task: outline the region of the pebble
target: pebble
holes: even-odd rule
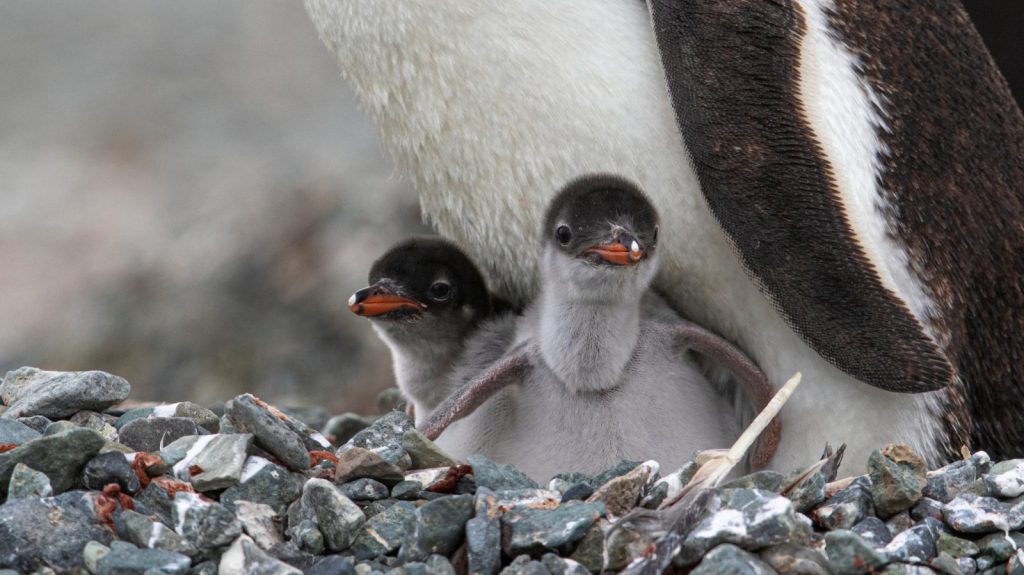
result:
[[[960,538],[948,533],[942,532],[939,536],[936,545],[938,551],[946,553],[955,558],[964,557],[973,557],[979,553],[979,548],[977,544],[972,541]]]
[[[40,437],[41,433],[18,420],[8,419],[0,419],[0,445],[20,445],[36,438]]]
[[[1001,533],[997,533],[986,536],[976,541],[979,555],[984,555],[992,558],[997,562],[1004,562],[1012,556],[1016,549],[1024,545],[1024,534],[1012,532],[1008,535]]]
[[[268,406],[250,394],[243,394],[229,401],[225,408],[225,414],[236,431],[254,434],[256,445],[273,455],[291,470],[304,471],[310,468],[310,456],[303,438],[289,426],[283,412],[279,415],[272,412]]]
[[[508,464],[498,464],[482,455],[474,455],[469,457],[469,463],[473,470],[477,486],[488,488],[495,491],[530,488],[537,489],[539,485],[519,470]]]
[[[780,494],[786,479],[785,475],[773,470],[762,470],[726,482],[722,484],[721,488],[736,488],[757,489]]]
[[[371,478],[362,478],[340,485],[339,488],[344,495],[353,501],[372,501],[381,499],[385,499],[389,496],[390,492],[387,486]]]
[[[285,543],[280,524],[280,514],[276,513],[272,506],[241,500],[235,503],[234,511],[237,518],[241,524],[246,535],[250,536],[263,550],[270,550],[277,546]]]
[[[21,445],[12,450],[0,454],[0,486],[8,483],[14,468],[19,463],[23,463],[47,475],[55,493],[61,493],[71,488],[77,479],[83,467],[104,446],[104,440],[99,434],[91,430],[76,427],[66,432],[44,436]]]
[[[873,507],[870,480],[865,477],[859,477],[848,486],[838,492],[814,511],[814,519],[817,524],[827,530],[842,529],[850,529],[864,518],[873,514]]]
[[[474,497],[469,495],[453,495],[425,503],[416,509],[413,545],[416,554],[434,554],[451,555],[463,542],[466,523],[474,515]]]
[[[594,489],[588,483],[580,482],[573,485],[564,491],[561,498],[561,502],[566,502],[576,500],[584,501],[594,494]]]
[[[879,515],[887,517],[911,508],[922,497],[926,482],[926,471],[923,459],[905,445],[891,444],[880,450],[872,451],[868,461],[868,470],[871,481],[871,491],[874,504]]]
[[[781,575],[830,575],[826,556],[818,550],[786,543],[766,548],[758,554],[761,559]]]
[[[275,558],[264,551],[249,537],[242,535],[235,540],[227,551],[221,556],[218,567],[217,575],[302,575],[302,571]]]
[[[598,488],[587,500],[591,502],[603,502],[610,519],[622,517],[636,507],[642,494],[647,486],[657,474],[659,469],[658,463],[654,461],[643,462],[627,473],[612,478]]]
[[[377,480],[386,485],[394,485],[406,479],[401,468],[383,458],[377,453],[365,448],[351,447],[346,450],[343,446],[344,451],[339,451],[338,456],[339,461],[335,469],[335,482],[344,483],[357,479],[367,477]]]
[[[410,457],[412,468],[418,469],[455,466],[459,463],[446,453],[432,441],[428,439],[413,427],[403,432],[401,443],[402,447]]]
[[[34,470],[23,463],[18,463],[13,470],[7,492],[7,500],[30,498],[40,498],[49,497],[53,491],[48,477],[43,473]]]
[[[208,553],[229,544],[242,533],[241,524],[232,512],[219,503],[204,501],[198,494],[187,492],[177,492],[173,501],[172,519],[175,531],[189,544],[202,551]]]
[[[893,535],[886,523],[876,517],[872,516],[864,519],[853,526],[851,530],[865,539],[877,547],[881,547],[888,544],[892,540]]]
[[[1024,525],[1024,514],[1020,513],[1020,508],[991,497],[983,497],[972,494],[960,494],[944,507],[944,515],[948,524],[954,529],[962,533],[986,533],[1016,529]]]
[[[339,490],[334,484],[322,479],[309,479],[303,488],[302,507],[314,511],[317,524],[323,536],[326,549],[333,552],[344,551],[351,546],[366,519],[362,510]]]
[[[377,402],[378,414],[385,415],[393,411],[405,412],[407,404],[407,400],[398,387],[390,387],[383,390],[378,394],[376,402]]]
[[[88,462],[83,469],[81,476],[82,483],[87,489],[101,491],[107,484],[116,483],[122,491],[131,494],[138,492],[141,487],[140,480],[123,454],[116,452],[109,452],[97,455]]]
[[[322,429],[322,434],[328,438],[334,445],[340,445],[345,443],[360,431],[372,425],[375,420],[373,417],[366,417],[352,413],[345,413],[330,418]]]
[[[498,519],[479,514],[467,522],[466,527],[467,559],[469,572],[482,575],[494,575],[500,571],[502,554],[501,541],[501,524]]]
[[[123,444],[137,451],[152,452],[162,450],[163,446],[171,444],[182,437],[199,435],[199,428],[192,419],[176,417],[151,417],[136,419],[122,426],[118,432],[118,441]]]
[[[350,550],[357,559],[364,560],[392,554],[398,550],[402,544],[413,539],[416,522],[416,506],[408,502],[398,502],[370,518],[359,530],[352,545]]]
[[[1015,459],[998,463],[991,467],[990,472],[983,477],[991,496],[1011,498],[1024,494],[1024,459]]]
[[[253,439],[253,434],[244,433],[226,435],[222,434],[199,436],[183,458],[174,464],[173,473],[180,479],[189,481],[196,490],[204,492],[228,488],[239,483]]]
[[[736,546],[727,543],[716,546],[706,554],[696,568],[691,571],[689,575],[719,575],[727,573],[737,575],[767,575],[775,573],[774,569],[754,555]]]
[[[371,451],[387,462],[404,470],[412,465],[411,458],[401,443],[406,430],[415,429],[412,420],[405,413],[398,411],[391,411],[377,420],[369,427],[358,432],[339,449],[338,456],[340,457],[343,451],[350,448],[361,448]]]
[[[155,521],[149,517],[133,510],[125,510],[119,515],[117,523],[120,528],[117,533],[121,538],[126,539],[138,547],[164,550],[192,556],[197,555],[197,549],[189,543],[180,535],[160,521]]]
[[[568,546],[583,538],[587,531],[605,512],[604,504],[599,502],[569,502],[552,509],[538,508],[515,508],[504,513],[501,518],[503,534],[502,541],[504,551],[507,555],[514,556],[524,553],[539,556],[546,552],[567,552]]]
[[[884,547],[883,551],[891,560],[907,563],[923,564],[937,555],[936,545],[941,529],[941,523],[930,518],[921,523],[912,527],[895,536],[891,542]]]
[[[944,521],[943,511],[945,506],[944,504],[928,497],[922,497],[909,512],[910,518],[916,522],[922,521],[924,519],[929,517],[940,522]]]
[[[52,422],[49,418],[39,415],[34,415],[36,416],[18,417],[16,421],[30,428],[40,434],[42,434],[45,430]],[[0,419],[0,426],[2,426],[4,421],[8,421],[10,420]]]
[[[355,566],[351,558],[338,555],[330,555],[319,559],[315,562],[313,566],[305,571],[303,575],[356,575]]]
[[[83,551],[83,560],[86,568],[89,572],[95,574],[98,570],[98,561],[110,552],[110,548],[96,541],[89,541],[86,545]]]
[[[926,474],[926,484],[923,495],[947,504],[956,496],[973,488],[977,480],[991,468],[991,462],[986,452],[976,452],[966,460],[960,460]]]
[[[150,408],[153,416],[158,417],[166,417],[187,418],[192,420],[199,426],[212,433],[219,433],[220,422],[219,417],[212,411],[206,408],[188,401],[162,405]]]
[[[98,525],[85,492],[76,491],[62,494],[56,497],[15,499],[0,505],[0,568],[10,568],[22,572],[30,572],[45,564],[63,572],[82,563],[85,545],[92,540],[106,545],[112,541],[112,533],[106,528]]]
[[[423,490],[424,486],[420,481],[410,480],[402,480],[394,485],[391,491],[391,497],[402,500],[416,500],[419,492]]]
[[[874,548],[871,543],[850,530],[836,530],[825,533],[825,548],[829,567],[837,575],[860,575],[877,571],[888,562],[884,555]]]
[[[788,498],[766,491],[743,489],[726,489],[719,492],[709,506],[716,511],[704,518],[684,539],[677,561],[684,565],[694,564],[711,548],[722,543],[731,543],[745,549],[754,550],[782,543],[806,543],[810,537],[811,525],[807,518],[796,513],[792,503]]]
[[[97,563],[96,575],[129,575],[149,573],[158,573],[172,575],[188,573],[191,563],[190,558],[180,554],[164,550],[139,548],[129,543],[121,541],[113,541],[110,546],[110,551],[101,557]]]
[[[288,505],[300,498],[305,477],[291,472],[284,467],[275,464],[264,458],[250,455],[246,460],[239,478],[239,483],[225,490],[220,497],[220,502],[230,508],[240,499],[269,505],[279,514],[284,512]]]
[[[122,378],[102,371],[68,372],[46,371],[31,367],[23,367],[6,374],[0,386],[0,397],[7,408],[0,416],[4,419],[13,419],[25,416],[40,415],[53,419],[68,417],[82,410],[101,411],[126,399],[130,392],[130,384]]]
[[[785,495],[792,501],[796,510],[801,513],[806,513],[825,500],[826,496],[826,486],[828,479],[826,476],[826,469],[823,467],[801,480],[788,490]]]

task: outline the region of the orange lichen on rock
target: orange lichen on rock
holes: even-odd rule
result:
[[[334,464],[337,465],[339,461],[338,457],[328,451],[310,451],[310,452],[311,468],[316,466],[324,460],[330,461]]]

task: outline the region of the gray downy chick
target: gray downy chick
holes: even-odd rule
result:
[[[597,472],[623,459],[654,459],[669,469],[684,463],[696,450],[728,447],[739,434],[738,400],[758,410],[771,398],[771,387],[763,374],[742,352],[718,336],[678,316],[649,286],[657,273],[658,216],[647,198],[632,184],[616,177],[597,176],[575,181],[556,196],[545,217],[541,258],[542,286],[540,295],[516,322],[516,340],[510,350],[489,368],[471,367],[480,374],[458,389],[421,428],[454,456],[481,453],[499,461],[512,463],[539,481],[563,470]],[[762,438],[751,462],[755,468],[767,465],[778,442],[780,427],[776,420]],[[704,375],[707,368],[726,368],[735,382],[723,391]]]
[[[468,339],[498,310],[506,310],[507,304],[491,297],[483,277],[472,261],[454,244],[438,237],[417,237],[400,242],[374,262],[369,273],[369,286],[355,292],[347,302],[351,311],[370,320],[374,330],[391,351],[397,385],[409,400],[415,420],[420,424],[453,390],[453,370],[463,355]],[[474,345],[474,356],[498,357],[505,350],[499,337],[491,336],[487,342]],[[485,354],[479,350],[482,346],[488,350]]]

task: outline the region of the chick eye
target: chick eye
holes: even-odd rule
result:
[[[561,245],[566,245],[570,242],[572,238],[572,234],[570,228],[565,225],[561,225],[556,229],[555,234],[556,238]]]
[[[658,234],[659,228],[658,226],[655,226],[652,238],[652,242],[651,243],[652,245],[656,243],[658,238]]]
[[[443,301],[449,298],[451,294],[451,286],[445,282],[436,282],[430,286],[429,291],[430,295],[434,300]]]

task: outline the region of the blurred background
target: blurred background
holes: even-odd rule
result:
[[[285,405],[322,405],[332,411],[371,411],[378,390],[391,385],[390,358],[366,322],[350,314],[344,302],[365,280],[371,261],[406,234],[423,232],[415,193],[396,177],[377,145],[372,124],[362,115],[299,2],[272,0],[183,0],[152,2],[121,0],[10,0],[0,3],[0,374],[24,364],[59,370],[105,369],[132,382],[134,399],[217,402],[246,391]]]
[[[401,236],[423,232],[416,197],[379,151],[372,126],[357,108],[331,57],[320,43],[299,2],[275,0],[187,0],[138,2],[129,0],[6,0],[0,4],[0,373],[25,364],[58,370],[102,369],[124,376],[133,384],[133,399],[218,402],[248,390],[279,405],[320,405],[332,412],[370,411],[378,390],[391,384],[390,357],[365,322],[348,313],[344,301],[364,283],[370,262]],[[1017,0],[977,0],[967,3],[1021,98],[1023,7]]]

